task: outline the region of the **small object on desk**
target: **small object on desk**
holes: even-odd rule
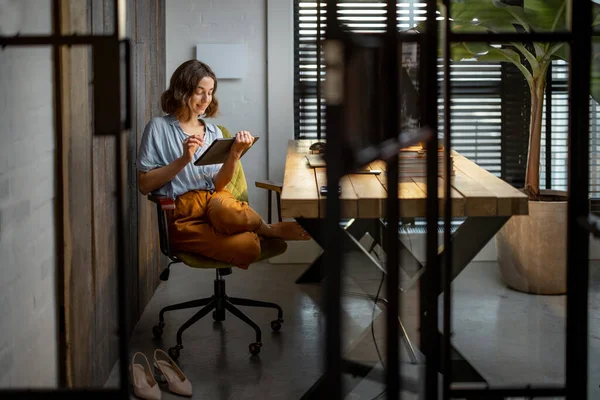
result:
[[[326,146],[326,143],[324,142],[316,142],[309,146],[310,154],[324,154]]]

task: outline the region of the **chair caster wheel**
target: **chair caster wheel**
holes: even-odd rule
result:
[[[156,339],[160,339],[162,337],[163,331],[163,327],[166,325],[162,322],[158,323],[160,324],[154,326],[152,330],[153,334]]]
[[[277,320],[271,321],[271,327],[273,331],[278,332],[281,328],[281,323],[284,322],[283,319],[279,319]]]
[[[255,343],[251,343],[249,346],[249,350],[252,355],[257,355],[260,353],[262,345],[262,343],[256,342]]]
[[[213,311],[212,315],[215,322],[220,322],[225,320],[225,313],[224,311],[222,312]]]
[[[174,360],[176,360],[178,359],[180,355],[180,350],[184,347],[181,345],[177,345],[174,347],[169,348],[168,353],[170,357]]]

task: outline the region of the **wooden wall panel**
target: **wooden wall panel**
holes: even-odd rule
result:
[[[131,87],[132,93],[132,126],[127,135],[126,145],[127,163],[127,206],[125,214],[127,223],[126,228],[130,245],[127,253],[128,263],[131,267],[131,275],[136,278],[129,281],[129,289],[131,303],[130,310],[130,321],[137,321],[140,314],[138,301],[139,285],[139,260],[137,246],[138,248],[138,200],[139,192],[137,188],[137,172],[135,166],[137,151],[137,133],[136,110],[137,104],[141,98],[137,92],[134,78],[137,70],[137,60],[135,50],[135,25],[136,5],[134,0],[127,0],[126,5],[127,24],[126,25],[126,36],[132,40],[131,47],[131,57],[132,79]]]
[[[165,74],[165,29],[155,29],[156,26],[165,26],[165,15],[164,0],[134,0],[135,5],[134,46],[135,61],[134,86],[134,92],[138,100],[135,106],[135,127],[131,130],[136,133],[135,144],[139,147],[145,125],[154,117],[162,114],[160,107],[160,96],[164,90]],[[159,281],[158,276],[164,263],[159,248],[156,214],[153,203],[149,202],[145,197],[140,195],[136,188],[138,208],[138,274],[139,278],[138,287],[138,309],[140,314],[148,303],[155,291]]]
[[[65,203],[68,213],[66,217],[68,261],[65,267],[65,310],[67,346],[67,382],[72,387],[102,387],[118,358],[117,309],[116,209],[119,205],[116,198],[115,153],[116,137],[93,136],[92,103],[93,76],[90,47],[73,47],[63,50],[64,112],[66,143],[65,160],[66,169]],[[132,302],[130,315],[133,328],[158,285],[158,275],[161,261],[155,213],[150,204],[138,191],[135,164],[137,149],[146,123],[161,111],[156,102],[164,86],[165,63],[164,54],[164,0],[128,0],[128,36],[132,39],[133,103],[133,126],[128,136],[125,165],[127,169],[126,237],[128,252],[127,269],[132,278],[128,291]],[[62,0],[64,32],[91,32],[95,34],[113,33],[113,0]]]
[[[94,385],[103,385],[118,357],[118,344],[117,327],[118,323],[117,270],[116,223],[115,216],[118,204],[116,196],[116,186],[118,181],[115,168],[115,154],[116,138],[107,136],[94,136],[93,167],[93,199],[94,203],[93,224],[93,236],[94,282],[95,312]],[[91,25],[93,34],[111,34],[114,30],[113,18],[114,10],[114,0],[92,0]]]
[[[74,46],[68,49],[62,48],[63,74],[63,119],[64,123],[65,163],[64,189],[65,193],[65,225],[67,232],[65,239],[65,246],[69,256],[64,259],[69,261],[65,266],[65,303],[67,383],[72,386],[84,386],[93,381],[92,365],[83,355],[93,354],[94,341],[94,307],[93,298],[89,295],[95,290],[92,269],[93,260],[91,251],[92,239],[91,220],[93,211],[92,202],[92,140],[90,132],[89,89],[87,84],[90,80],[88,67],[89,48],[82,46]],[[85,4],[63,1],[61,6],[64,33],[85,32],[89,24]]]

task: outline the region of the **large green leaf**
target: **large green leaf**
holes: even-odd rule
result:
[[[563,60],[569,62],[569,47],[567,43],[557,43],[552,45],[551,45],[547,53],[546,58],[554,60],[558,59]]]
[[[469,43],[459,42],[461,43],[456,43],[451,46],[451,59],[454,61],[475,60],[479,60],[480,58],[488,55],[488,53],[493,52],[495,48],[489,44],[483,43]],[[501,58],[493,61],[506,61],[506,58]]]
[[[477,27],[485,27],[488,31],[505,32],[514,31],[514,24],[519,23],[513,12],[516,10],[522,13],[522,9],[516,7],[498,6],[496,4],[499,0],[454,0],[451,4],[451,17],[455,24],[460,25],[463,31],[477,31]]]
[[[594,28],[594,32],[600,32],[600,6],[599,2],[595,1],[593,1],[592,8],[592,17],[593,17],[592,21],[592,25]]]
[[[527,21],[532,27],[538,31],[564,31],[567,27],[566,23],[567,9],[567,0],[524,0],[524,13]]]
[[[567,1],[586,1],[584,0],[523,0],[523,8],[512,5],[512,0],[452,0],[452,30],[456,32],[511,32],[516,30],[515,26],[520,26],[527,30],[546,31],[559,31],[567,29]],[[452,43],[451,48],[451,58],[455,61],[470,59],[475,59],[484,62],[510,62],[517,66],[530,83],[532,78],[530,71],[521,62],[521,55],[516,51],[508,49],[499,49],[483,43]],[[569,62],[568,44],[534,43],[535,56],[518,43],[511,43],[532,63],[532,56],[538,60],[545,59],[561,59]],[[592,54],[591,75],[591,96],[600,103],[600,38],[594,38],[594,50]],[[592,0],[593,5],[592,25],[600,31],[600,0]],[[445,8],[441,0],[438,0],[439,10],[445,16]]]
[[[528,83],[531,84],[533,79],[531,73],[521,62],[521,58],[520,54],[516,51],[509,49],[504,49],[492,48],[488,53],[482,56],[478,57],[478,60],[483,61],[508,61],[514,64],[521,72],[524,76]]]
[[[464,43],[460,42],[462,43],[457,43],[452,45],[450,50],[451,52],[450,56],[451,60],[456,61],[461,61],[465,60],[476,59],[476,56],[466,47]]]

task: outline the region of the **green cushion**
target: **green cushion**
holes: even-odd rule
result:
[[[248,203],[248,189],[246,180],[244,172],[240,160],[236,166],[234,173],[230,182],[226,187],[233,195],[237,199],[244,202]],[[218,126],[221,130],[225,138],[231,138],[232,136],[226,128],[222,126]]]
[[[213,269],[220,268],[229,268],[233,267],[231,264],[219,261],[206,257],[194,254],[184,253],[177,253],[177,257],[183,261],[187,265],[193,268]],[[260,261],[268,259],[284,253],[287,249],[287,244],[285,241],[278,239],[269,239],[261,242],[261,255],[257,261]]]
[[[236,166],[233,177],[230,182],[226,187],[233,195],[238,200],[248,203],[248,188],[242,165],[240,160]],[[195,268],[215,269],[216,268],[230,268],[232,265],[199,255],[186,253],[179,253],[175,255],[189,266]],[[287,242],[277,239],[270,239],[261,242],[261,254],[258,261],[265,260],[284,253],[287,249]],[[229,131],[224,126],[218,126],[221,130],[224,137],[228,138],[232,137]]]

